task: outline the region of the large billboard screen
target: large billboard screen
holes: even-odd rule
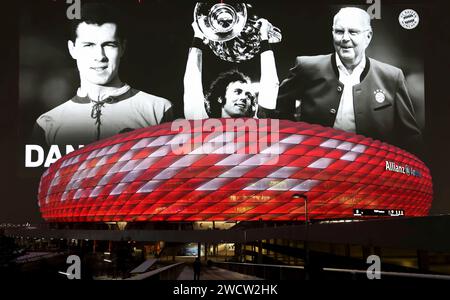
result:
[[[432,133],[444,127],[432,113],[445,114],[445,106],[436,98],[437,89],[433,89],[441,79],[428,43],[437,34],[436,18],[431,17],[439,3],[380,1],[339,2],[317,1],[307,3],[263,1],[236,2],[214,1],[199,3],[191,1],[107,1],[101,4],[91,1],[23,1],[6,21],[17,26],[18,31],[10,34],[14,47],[9,62],[17,75],[13,81],[14,109],[8,116],[18,129],[13,133],[14,144],[11,165],[17,180],[11,180],[9,196],[18,199],[6,205],[4,220],[43,221],[37,202],[38,187],[43,172],[62,156],[86,145],[120,134],[181,119],[254,118],[296,122],[322,126],[368,138],[405,150],[424,162],[430,169],[435,191],[431,212],[446,212],[449,208],[445,200],[446,191],[444,166],[436,160],[441,152],[438,139]]]

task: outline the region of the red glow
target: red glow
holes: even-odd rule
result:
[[[171,123],[150,127],[119,135],[94,143],[67,155],[52,165],[41,178],[39,197],[40,209],[44,220],[63,222],[137,221],[274,220],[300,220],[304,218],[304,204],[302,199],[292,199],[293,194],[304,194],[308,196],[309,218],[314,219],[345,218],[353,216],[353,208],[384,209],[403,209],[407,216],[427,216],[432,200],[432,183],[429,170],[417,157],[396,147],[362,136],[316,125],[280,120],[278,132],[281,152],[276,160],[254,161],[261,151],[256,154],[219,153],[201,154],[174,154],[170,148],[170,141],[179,133],[171,130]],[[386,160],[419,171],[421,177],[386,170]],[[191,122],[193,132],[202,132],[202,122]],[[192,136],[185,144],[199,139]]]

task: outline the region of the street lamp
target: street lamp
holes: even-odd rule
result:
[[[307,207],[308,200],[306,195],[304,194],[295,194],[291,197],[294,199],[303,199],[304,201],[305,225],[305,231],[304,250],[305,254],[304,259],[305,257],[304,264],[304,268],[305,280],[309,280],[309,257],[308,236],[309,223],[308,216],[308,205]]]
[[[307,200],[307,196],[304,194],[295,194],[291,197],[294,199],[302,199],[304,200],[304,204],[305,210],[304,208],[305,220],[305,224],[308,224],[308,209],[307,205],[308,201]]]

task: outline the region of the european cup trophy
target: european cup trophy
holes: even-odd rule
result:
[[[250,15],[249,12],[252,8],[249,4],[239,3],[197,3],[194,10],[194,18],[199,28],[208,40],[208,45],[217,57],[223,60],[236,63],[251,59],[260,52],[260,47],[261,39],[259,35],[259,26],[257,15]],[[282,37],[280,29],[272,26],[269,32],[269,43],[277,43],[281,41]]]

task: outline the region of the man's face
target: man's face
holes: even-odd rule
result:
[[[222,117],[244,117],[249,116],[255,96],[254,92],[251,89],[251,84],[247,83],[236,81],[238,82],[231,82],[227,87],[225,96],[226,102],[222,109]]]
[[[335,50],[341,60],[345,65],[354,66],[359,64],[372,38],[372,33],[368,24],[360,13],[349,12],[337,15],[333,28],[333,37]]]
[[[118,74],[121,57],[124,51],[124,45],[121,44],[117,35],[117,28],[116,24],[110,23],[105,23],[101,25],[80,23],[77,29],[77,36],[75,44],[71,41],[68,42],[69,50],[72,57],[76,60],[81,79],[90,83],[103,86],[114,84],[114,81],[118,79]]]

